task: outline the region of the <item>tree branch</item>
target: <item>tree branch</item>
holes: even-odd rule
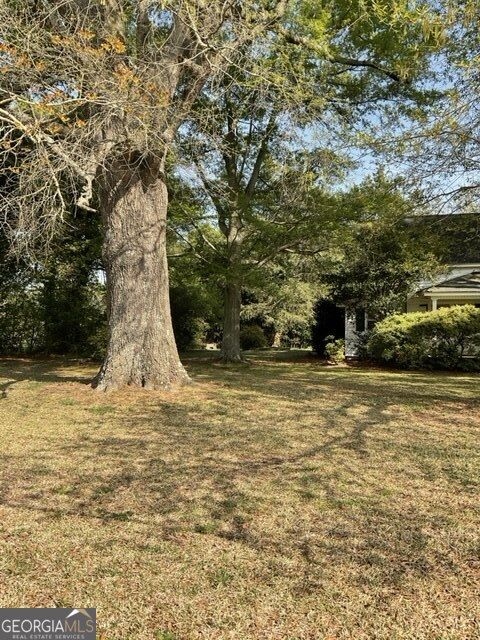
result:
[[[278,29],[288,43],[304,47],[318,54],[328,61],[334,64],[340,64],[345,66],[361,68],[370,68],[380,72],[396,82],[406,81],[397,73],[372,60],[359,59],[330,54],[326,54],[324,50],[320,48],[313,42],[309,39],[295,34],[288,30],[281,27]]]
[[[275,129],[276,111],[272,111],[258,152],[250,178],[246,188],[245,193],[248,199],[251,199],[255,190],[263,163],[268,151],[268,142],[270,137]]]

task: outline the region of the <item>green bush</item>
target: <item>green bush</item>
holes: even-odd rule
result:
[[[51,354],[65,354],[80,355],[88,357],[102,358],[105,352],[107,341],[105,287],[99,283],[77,280],[54,273],[45,278],[42,289],[41,303],[44,338],[43,350]]]
[[[44,346],[44,326],[42,322],[42,310],[38,288],[33,286],[29,288],[20,285],[0,288],[0,354],[4,355],[36,353]]]
[[[465,359],[465,355],[479,356],[480,350],[480,310],[470,305],[441,308],[437,311],[400,314],[389,316],[376,325],[369,336],[367,344],[367,355],[374,360],[407,368],[429,368],[466,369],[476,365],[475,360]]]
[[[92,331],[88,338],[84,354],[93,359],[97,360],[101,360],[105,357],[108,341],[108,327],[106,321],[103,321],[96,326]]]
[[[282,348],[293,349],[299,349],[309,347],[311,343],[311,324],[308,317],[303,319],[291,319],[286,328],[281,333],[280,345]]]
[[[345,339],[335,339],[334,336],[327,336],[326,341],[327,339],[324,349],[327,358],[330,362],[337,363],[345,361]]]
[[[173,329],[178,349],[182,351],[195,348],[202,345],[203,341],[203,326],[200,319],[203,311],[203,303],[201,292],[193,286],[181,285],[170,287],[170,299]]]
[[[242,350],[248,350],[264,348],[268,346],[268,341],[262,328],[258,325],[254,324],[255,325],[248,325],[242,328],[240,334],[240,342]]]

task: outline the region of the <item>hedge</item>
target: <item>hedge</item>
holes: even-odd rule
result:
[[[428,368],[465,369],[478,368],[480,349],[480,310],[471,305],[464,305],[441,308],[435,311],[398,314],[387,317],[376,325],[368,337],[366,348],[368,357],[379,362],[410,368]],[[464,358],[468,355],[475,358]]]

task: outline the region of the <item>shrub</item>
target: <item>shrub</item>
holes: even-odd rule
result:
[[[247,325],[241,329],[240,336],[240,340],[241,348],[245,350],[257,349],[264,348],[268,346],[268,342],[266,338],[265,333],[259,325]]]
[[[471,368],[474,362],[463,359],[465,355],[478,355],[480,350],[480,310],[470,305],[464,305],[438,309],[432,312],[422,312],[391,315],[377,324],[370,334],[367,344],[367,355],[377,361],[409,368],[433,368],[460,369]]]
[[[327,341],[325,345],[325,353],[329,361],[335,363],[343,362],[345,359],[345,339],[335,339],[334,336],[328,336]]]
[[[96,360],[100,360],[104,358],[107,349],[108,339],[108,327],[106,321],[104,321],[97,326],[92,332],[88,338],[85,354]]]
[[[105,292],[104,286],[97,283],[80,282],[61,277],[56,272],[46,278],[42,291],[41,299],[44,331],[44,350],[51,354],[69,354],[100,358],[104,355],[107,340]]]
[[[296,321],[291,320],[288,327],[287,327],[282,331],[280,339],[280,346],[287,349],[300,349],[309,347],[311,343],[311,327],[308,319],[299,320],[299,319]]]
[[[172,321],[174,333],[178,349],[181,351],[198,348],[203,348],[205,340],[205,323],[202,318],[206,313],[206,302],[201,289],[193,285],[178,284],[180,285],[170,287],[170,294]]]
[[[42,322],[42,309],[40,301],[40,294],[37,287],[25,288],[18,286],[0,290],[0,351],[1,355],[20,354],[27,354],[37,352],[44,346],[44,328]]]

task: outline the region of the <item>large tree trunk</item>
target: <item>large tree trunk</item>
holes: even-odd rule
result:
[[[240,344],[240,321],[241,299],[241,289],[238,283],[234,282],[227,282],[224,293],[224,315],[223,330],[222,353],[222,360],[227,363],[241,362],[242,358]]]
[[[175,385],[186,383],[189,379],[179,359],[171,322],[168,269],[166,251],[166,223],[168,196],[161,164],[143,161],[134,167],[124,165],[111,168],[103,182],[100,197],[104,227],[103,256],[107,275],[109,339],[106,358],[94,382],[95,388],[106,391],[130,385],[150,389],[167,389]]]

